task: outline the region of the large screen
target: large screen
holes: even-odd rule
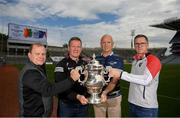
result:
[[[8,42],[19,43],[29,43],[31,44],[37,42],[45,44],[47,44],[47,29],[43,28],[32,27],[32,26],[21,25],[10,23],[8,25]]]

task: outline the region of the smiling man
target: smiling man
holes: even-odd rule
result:
[[[78,82],[75,82],[73,86],[73,87],[62,93],[58,95],[58,109],[57,113],[58,117],[88,117],[88,101],[86,98],[88,94],[87,91],[86,87],[82,85]],[[58,63],[55,69],[55,81],[58,82],[63,81],[69,78],[70,78],[70,74],[71,70],[76,70],[74,69],[78,66],[85,66],[87,63],[84,61],[82,56],[81,55],[82,47],[82,43],[80,38],[78,37],[73,37],[69,40],[68,47],[68,55]],[[84,75],[80,75],[80,79],[84,79],[85,78]],[[78,73],[75,74],[79,75]]]
[[[159,74],[161,69],[161,65],[160,61],[157,57],[152,54],[148,53],[148,44],[149,46],[148,38],[144,35],[140,34],[135,37],[134,41],[135,49],[137,53],[134,57],[134,61],[132,63],[131,73],[127,73],[127,72],[116,69],[110,69],[109,72],[110,76],[114,76],[112,77],[116,78],[120,77],[123,80],[130,82],[129,92],[128,101],[129,101],[130,113],[131,117],[157,117],[158,115],[158,106],[157,95],[157,91],[159,80]]]
[[[96,118],[97,117],[106,117],[106,113],[108,117],[121,117],[121,103],[122,97],[120,89],[120,81],[113,81],[113,79],[109,82],[107,83],[109,84],[103,87],[103,91],[101,95],[101,102],[103,103],[93,105]],[[108,34],[104,34],[106,35],[103,35],[100,41],[100,43],[102,50],[101,55],[98,55],[96,58],[105,68],[110,67],[119,69],[123,69],[123,60],[117,55],[113,53],[113,48],[114,44],[112,36]],[[104,76],[105,80],[109,79],[108,78],[108,76],[106,73]]]
[[[66,90],[72,86],[75,80],[77,80],[79,77],[74,74],[74,72],[69,75],[71,75],[71,79],[67,79],[63,81],[53,84],[48,81],[47,76],[45,70],[46,53],[46,49],[45,46],[39,43],[36,43],[31,45],[29,50],[28,57],[29,60],[22,70],[20,74],[19,85],[19,92],[20,112],[20,117],[50,117],[52,109],[52,96],[62,92]]]

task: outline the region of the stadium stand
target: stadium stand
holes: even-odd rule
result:
[[[14,48],[8,50],[6,49],[2,49],[5,51],[2,53],[6,54],[6,62],[10,64],[22,64],[26,63],[27,59],[28,47],[30,45],[24,44],[25,46],[24,48],[21,43],[20,45],[16,44],[19,46],[15,46],[13,43],[13,47],[18,47],[16,48],[18,49]],[[54,46],[47,46],[47,51],[48,49],[47,56],[47,63],[49,64],[53,63],[54,64],[58,63],[56,59],[58,58],[62,59],[67,53],[67,48],[60,47]],[[132,57],[135,53],[135,51],[133,49],[129,48],[114,48],[114,52],[118,55],[124,59],[125,63],[131,63],[132,59]],[[101,53],[101,48],[84,48],[82,54],[85,56],[90,57],[94,54],[93,53],[97,55]],[[149,51],[154,54],[161,58],[163,57],[167,48],[163,47],[161,48],[150,48]],[[5,45],[4,48],[6,48]]]
[[[173,53],[171,54],[162,60],[162,63],[176,64],[180,64],[180,18],[175,17],[173,18],[169,18],[171,19],[164,20],[164,22],[159,24],[151,25],[153,27],[161,28],[171,30],[175,30],[176,32],[174,36],[169,43],[169,44],[173,44],[170,46],[171,50],[169,51]]]

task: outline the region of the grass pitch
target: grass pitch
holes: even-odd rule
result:
[[[163,65],[162,68],[160,75],[160,78],[158,90],[159,112],[159,116],[162,117],[176,117],[180,116],[180,65]],[[121,81],[121,88],[122,94],[123,96],[121,105],[122,111],[122,116],[124,117],[128,117],[129,115],[127,98],[128,96],[128,91],[129,83],[122,80]],[[54,68],[56,68],[52,65],[47,65],[47,74],[50,81],[53,82],[54,80]],[[89,115],[90,117],[94,117],[94,114],[93,109],[91,104],[89,110]],[[129,72],[130,72],[131,65],[125,65],[125,70]],[[20,69],[22,68],[22,65],[20,65],[16,66]]]

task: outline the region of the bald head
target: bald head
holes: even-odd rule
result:
[[[111,40],[112,44],[113,42],[113,40],[111,35],[107,34],[103,35],[101,38],[101,42],[106,39]]]
[[[107,55],[111,54],[113,47],[113,43],[114,45],[112,37],[113,36],[106,34],[102,36],[101,40],[100,44],[101,42],[102,54],[105,56],[109,56]]]

